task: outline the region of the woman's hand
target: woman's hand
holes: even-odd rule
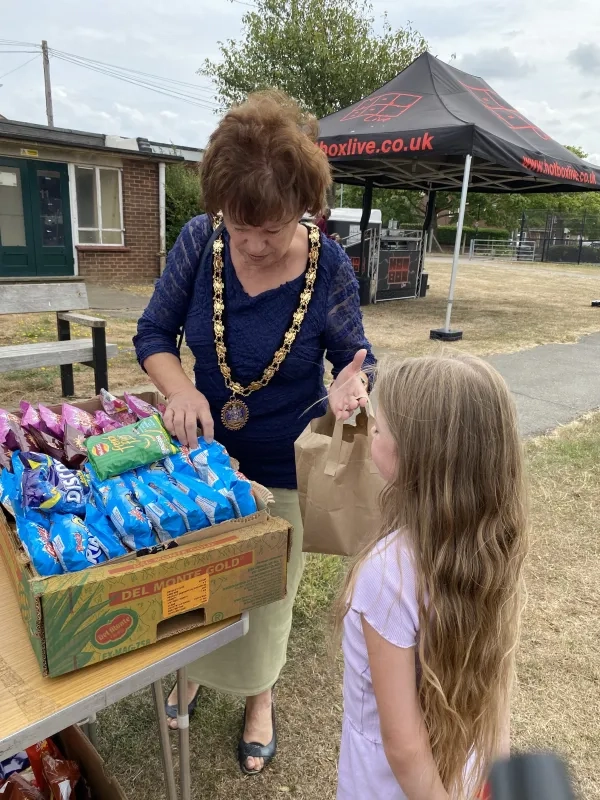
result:
[[[204,438],[210,443],[214,436],[214,425],[207,398],[191,385],[174,392],[170,395],[164,415],[164,423],[168,431],[178,439],[180,443],[194,449],[198,446],[198,423],[200,424]]]
[[[352,362],[341,371],[329,389],[329,404],[337,420],[346,420],[350,418],[357,408],[364,408],[368,401],[367,387],[364,383],[366,379],[362,370],[364,361],[367,355],[367,350],[363,349],[357,352]]]

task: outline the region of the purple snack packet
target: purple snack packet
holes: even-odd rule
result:
[[[137,397],[127,393],[123,393],[130,412],[136,415],[137,419],[141,419],[153,416],[160,413],[157,409],[145,401]]]
[[[100,435],[101,431],[94,418],[90,413],[69,404],[64,403],[62,406],[62,415],[63,429],[67,424],[79,431],[86,437]]]
[[[67,423],[65,426],[64,441],[64,462],[72,469],[79,470],[87,460],[87,450],[85,446],[85,438],[81,431],[71,426]]]
[[[36,444],[31,434],[22,427],[19,422],[15,423],[10,420],[8,424],[10,435],[7,441],[9,449],[25,451],[34,450],[36,449]],[[15,443],[17,447],[11,447],[11,442]]]
[[[95,423],[100,428],[103,433],[109,432],[117,429],[123,426],[121,422],[113,418],[103,411],[96,411],[95,416]]]
[[[0,408],[0,444],[5,444],[8,449],[12,451],[19,449],[19,447],[14,435],[12,425],[20,426],[20,419],[14,414]]]
[[[39,403],[39,413],[42,423],[42,430],[61,441],[63,438],[63,423],[61,417],[49,408]]]
[[[33,405],[25,401],[21,401],[20,406],[22,413],[21,426],[27,430],[35,430],[40,431],[42,427],[42,421],[40,415]]]
[[[34,448],[27,448],[30,450],[35,450],[48,455],[57,460],[62,461],[64,457],[64,451],[62,442],[50,435],[36,429],[31,429],[28,435],[30,436],[34,444]]]
[[[8,448],[4,443],[0,443],[0,472],[4,469],[10,472],[12,472],[11,452]]]

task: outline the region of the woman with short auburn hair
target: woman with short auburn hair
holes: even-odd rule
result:
[[[294,600],[302,573],[302,526],[297,495],[294,442],[312,418],[324,414],[327,400],[338,418],[347,419],[357,408],[366,406],[369,381],[364,370],[375,363],[364,333],[356,278],[346,253],[313,225],[300,221],[307,211],[314,216],[324,208],[331,177],[326,156],[316,147],[317,123],[286,95],[273,91],[254,94],[226,114],[211,137],[201,166],[205,213],[187,222],[168,257],[166,269],[140,322],[134,341],[139,362],[168,401],[164,425],[185,445],[196,447],[199,424],[206,439],[216,438],[240,464],[247,477],[270,488],[275,498],[275,514],[288,520],[294,529],[285,599],[250,611],[249,634],[198,661],[189,668],[188,703],[192,713],[200,685],[246,698],[242,735],[237,749],[240,768],[247,774],[258,774],[275,755],[277,742],[272,689],[285,662]],[[195,358],[193,382],[182,369],[177,341],[181,330]],[[170,726],[176,727],[176,687],[166,701]],[[324,384],[324,355],[332,363],[334,380],[327,394]]]

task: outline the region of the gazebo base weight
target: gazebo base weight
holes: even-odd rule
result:
[[[449,342],[453,342],[462,340],[463,336],[463,332],[458,330],[453,330],[447,331],[442,328],[438,329],[432,329],[430,332],[430,339]]]

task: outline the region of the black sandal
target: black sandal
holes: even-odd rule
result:
[[[242,728],[242,733],[238,745],[238,761],[242,773],[249,776],[253,776],[261,774],[269,763],[275,758],[277,750],[277,740],[275,710],[274,701],[272,703],[272,714],[273,736],[269,744],[265,745],[255,742],[248,743],[244,740],[243,735],[245,729],[246,715],[246,708],[244,712]],[[264,761],[263,767],[258,770],[251,770],[246,767],[246,762],[249,757],[256,758],[262,758]]]
[[[165,703],[165,710],[166,714],[169,719],[177,719],[178,715],[178,707],[175,705],[168,704],[168,697],[172,694],[173,690],[177,687],[177,683],[175,683],[169,692],[169,694]],[[201,687],[199,687],[194,697],[188,706],[188,715],[190,718],[194,715],[198,702],[198,695]],[[177,730],[177,728],[171,728],[169,725],[169,730]]]

